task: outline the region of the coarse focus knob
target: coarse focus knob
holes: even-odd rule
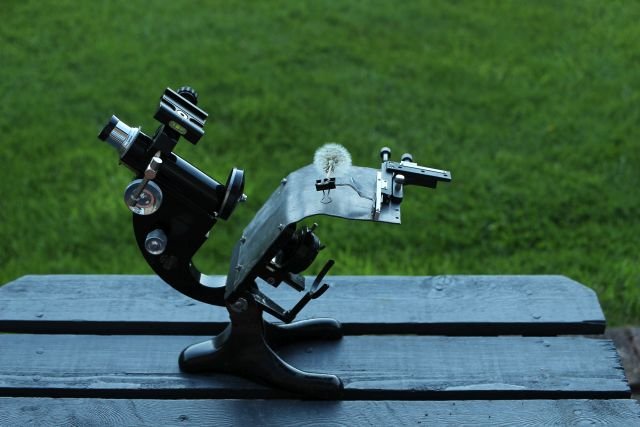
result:
[[[408,162],[413,162],[413,156],[409,153],[404,153],[401,158],[401,161]]]
[[[195,105],[197,105],[198,99],[198,94],[192,87],[188,86],[182,86],[184,87],[180,87],[177,91],[178,94],[190,102]]]
[[[380,151],[380,156],[383,162],[389,160],[391,153],[391,149],[388,147],[382,147]]]

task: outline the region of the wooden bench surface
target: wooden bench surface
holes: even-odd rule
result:
[[[125,399],[100,399],[0,398],[0,425],[13,426],[32,426],[53,425],[76,426],[104,425],[123,426],[227,426],[255,426],[272,425],[297,427],[301,425],[388,426],[418,425],[435,426],[491,425],[508,426],[603,426],[630,427],[638,425],[639,407],[634,400],[580,400],[424,401],[395,401],[382,403],[378,401],[349,401],[327,402],[291,400],[215,399],[183,400]]]
[[[335,276],[327,279],[333,286],[322,297],[310,303],[300,314],[299,319],[318,317],[332,317],[340,320],[347,334],[399,334],[488,335],[522,334],[538,336],[568,334],[603,334],[606,320],[593,290],[563,276]],[[219,332],[229,320],[226,310],[198,302],[179,293],[155,276],[81,275],[54,275],[50,276],[25,276],[2,287],[0,303],[0,330],[8,332],[144,334],[171,334],[210,335]],[[300,298],[300,294],[282,286],[276,290],[266,284],[260,288],[288,309]],[[224,276],[215,276],[215,281],[224,285]]]
[[[308,341],[285,346],[277,350],[284,359],[300,369],[338,374],[345,383],[344,401],[299,401],[297,396],[232,376],[218,374],[200,375],[180,373],[177,364],[178,353],[186,346],[219,332],[226,322],[226,310],[189,300],[153,276],[25,276],[0,288],[0,333],[0,376],[0,425],[26,425],[44,420],[88,424],[97,423],[146,425],[259,424],[295,425],[300,423],[387,424],[465,424],[572,424],[591,421],[604,425],[640,425],[640,406],[633,401],[616,352],[610,340],[575,335],[603,333],[605,320],[594,292],[563,276],[332,277],[327,280],[335,286],[304,310],[299,318],[333,317],[344,323],[346,335],[341,341]],[[289,308],[300,294],[277,289],[269,294],[284,306]]]

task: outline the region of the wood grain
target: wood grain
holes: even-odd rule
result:
[[[222,425],[266,425],[291,426],[336,425],[352,426],[357,425],[440,425],[545,426],[572,425],[635,426],[640,424],[640,405],[632,400],[572,400],[452,401],[431,401],[427,402],[405,401],[380,402],[376,401],[354,401],[332,402],[285,400],[166,400],[13,398],[0,398],[0,425],[17,426],[88,425],[184,426]]]
[[[336,342],[308,342],[284,347],[279,352],[283,359],[300,369],[338,374],[345,383],[344,399],[440,399],[619,398],[629,397],[629,390],[611,341],[576,337],[464,337],[390,336],[350,336]],[[135,398],[283,398],[286,394],[242,379],[224,375],[188,375],[178,371],[177,358],[182,348],[201,339],[201,337],[171,336],[23,335],[19,334],[0,335],[0,396],[17,396]]]
[[[335,276],[326,280],[334,286],[320,299],[312,301],[300,315],[300,319],[316,317],[334,317],[343,323],[346,334],[400,334],[491,335],[519,334],[535,336],[569,334],[599,334],[604,332],[605,321],[595,293],[581,284],[561,276]],[[173,334],[208,335],[218,333],[228,320],[224,308],[210,306],[192,300],[178,293],[155,276],[90,275],[43,275],[39,276],[25,276],[0,288],[0,331],[27,333]],[[300,295],[283,285],[276,290],[264,283],[260,288],[286,308],[292,307]],[[222,284],[225,277],[216,275],[216,280]]]

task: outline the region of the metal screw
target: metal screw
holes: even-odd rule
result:
[[[281,181],[281,185],[285,185],[287,183],[287,179],[285,178],[284,177]]]
[[[244,244],[246,241],[246,236],[243,235],[240,239],[241,244]]]
[[[243,193],[239,198],[238,201],[239,203],[243,203],[247,201],[248,197],[247,195]]]
[[[237,264],[239,265],[236,265],[235,269],[238,271],[242,270],[243,266],[241,264]]]
[[[283,224],[279,224],[278,227],[279,230],[283,230],[285,228]]]
[[[248,304],[245,298],[240,298],[232,304],[231,305],[231,309],[232,309],[237,312],[243,312],[248,308]]]

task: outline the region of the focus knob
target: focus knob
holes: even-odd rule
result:
[[[178,94],[190,102],[195,105],[197,105],[198,99],[198,94],[192,87],[188,86],[182,86],[184,87],[180,87],[177,91]]]

